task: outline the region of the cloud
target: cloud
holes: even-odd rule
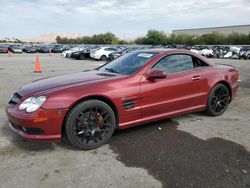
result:
[[[188,1],[184,0],[177,0],[173,1],[163,0],[145,0],[137,1],[129,0],[125,1],[121,0],[55,0],[51,1],[45,0],[9,0],[1,4],[0,9],[0,38],[5,37],[14,37],[25,38],[39,35],[44,33],[59,32],[71,32],[88,35],[110,31],[122,38],[133,38],[145,34],[150,29],[157,29],[169,32],[173,29],[203,27],[229,25],[249,24],[250,10],[250,0],[212,0],[208,1],[192,0]]]

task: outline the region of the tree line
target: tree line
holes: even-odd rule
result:
[[[7,38],[3,39],[0,39],[0,43],[22,43],[22,41],[16,38]]]
[[[56,42],[60,44],[109,44],[111,45],[122,44],[126,43],[126,41],[118,40],[120,39],[113,34],[114,33],[108,32],[104,34],[96,34],[92,36],[86,36],[75,38],[70,38],[57,36],[56,38]]]
[[[149,30],[145,36],[139,37],[132,41],[127,41],[119,39],[114,33],[108,32],[104,34],[100,34],[91,36],[86,36],[75,38],[69,38],[57,36],[55,41],[60,44],[100,44],[119,45],[128,44],[161,45],[170,45],[174,44],[185,45],[250,45],[250,34],[242,34],[234,32],[230,34],[226,35],[218,32],[214,32],[206,34],[200,35],[202,36],[195,35],[181,34],[177,34],[173,33],[169,35],[162,31],[153,30]]]

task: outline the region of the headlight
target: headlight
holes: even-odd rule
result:
[[[46,101],[46,97],[45,96],[41,96],[37,98],[33,97],[31,97],[22,102],[19,107],[19,110],[23,110],[26,109],[26,112],[31,113],[29,112],[33,112],[35,111],[42,106],[42,104]]]

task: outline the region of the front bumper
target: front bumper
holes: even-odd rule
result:
[[[25,111],[21,111],[17,109],[17,107],[12,105],[8,105],[6,109],[6,113],[9,121],[9,126],[13,131],[17,133],[21,136],[26,140],[30,140],[51,141],[57,141],[61,139],[62,135],[61,133],[63,121],[67,111],[66,109],[52,110],[47,110],[39,109],[36,111],[32,113],[26,113]]]

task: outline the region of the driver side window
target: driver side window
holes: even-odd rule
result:
[[[180,72],[193,69],[194,68],[192,58],[190,55],[178,54],[174,54],[176,55],[170,55],[161,59],[158,63],[154,65],[152,69],[154,70],[161,69],[168,73],[169,74]]]

